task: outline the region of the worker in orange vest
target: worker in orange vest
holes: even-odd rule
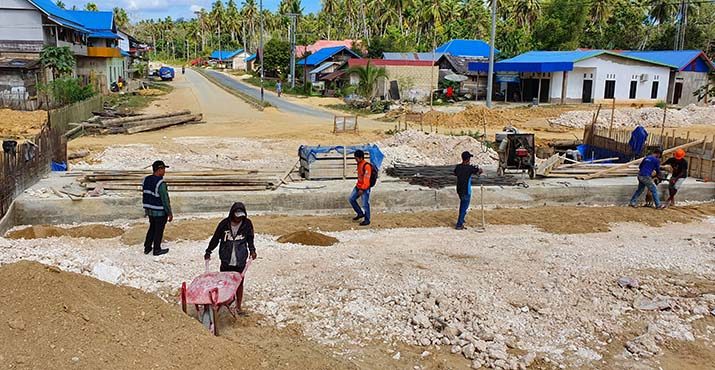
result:
[[[357,174],[358,176],[357,183],[349,199],[351,205],[357,214],[352,220],[356,221],[364,219],[360,224],[362,226],[366,226],[370,224],[370,208],[369,201],[371,186],[372,185],[371,181],[374,169],[372,165],[365,160],[365,153],[361,150],[355,150],[354,157],[357,163]],[[359,206],[357,200],[358,198],[362,198],[362,203],[364,210]]]

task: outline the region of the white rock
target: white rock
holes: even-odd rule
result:
[[[401,354],[402,353],[398,352],[396,354],[391,357],[395,360],[400,360],[401,356]]]
[[[463,349],[463,354],[466,358],[471,360],[475,358],[475,346],[471,343],[470,343],[465,347]]]
[[[106,264],[102,262],[98,262],[100,263],[95,264],[92,270],[92,275],[98,279],[112,284],[118,284],[119,280],[123,273],[122,269],[115,266]]]

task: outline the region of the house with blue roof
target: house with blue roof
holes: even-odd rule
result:
[[[495,63],[496,83],[495,90],[504,92],[505,100],[516,101],[536,101],[544,103],[609,103],[614,100],[623,103],[654,103],[660,100],[666,101],[671,70],[676,67],[668,62],[648,59],[605,50],[576,50],[574,51],[532,51]],[[488,62],[471,62],[468,70],[477,71],[488,71]]]
[[[119,43],[122,38],[118,35],[113,12],[109,11],[67,11],[90,32],[87,36],[87,56],[77,56],[77,75],[90,80],[97,80],[99,90],[105,93],[109,91],[111,84],[118,81],[119,77],[126,79],[130,61],[128,57],[122,54]]]
[[[672,65],[671,73],[668,85],[667,98],[667,102],[671,104],[684,105],[699,103],[698,98],[692,94],[701,87],[708,84],[708,73],[715,71],[713,64],[709,57],[701,50],[663,50],[661,51],[622,51],[621,54],[636,58]]]
[[[349,59],[358,58],[362,57],[351,50],[351,49],[345,46],[337,46],[323,48],[298,61],[296,64],[297,69],[303,70],[304,79],[315,83],[319,81],[321,76],[330,74],[346,66]]]
[[[208,59],[214,63],[220,63],[223,67],[236,70],[242,70],[247,71],[247,67],[246,60],[250,55],[245,49],[239,49],[234,51],[226,50],[216,50],[211,53]]]
[[[488,58],[490,54],[490,44],[480,40],[473,40],[453,39],[435,49],[435,53],[447,53],[457,57],[481,57]],[[499,50],[495,49],[495,54],[498,54]]]

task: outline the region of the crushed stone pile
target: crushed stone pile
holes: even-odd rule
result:
[[[692,125],[715,125],[715,107],[701,107],[691,104],[679,110],[672,109],[666,110],[666,127],[682,127]],[[630,109],[616,109],[613,118],[613,123],[614,127],[633,127],[640,125],[647,127],[660,127],[663,123],[664,109],[651,107],[650,108]],[[574,128],[582,128],[592,123],[594,111],[571,111],[561,114],[559,117],[548,120],[551,124]],[[597,120],[597,125],[604,127],[609,127],[611,119],[611,111],[606,109],[602,109]]]
[[[125,232],[120,228],[98,224],[94,225],[84,225],[68,228],[64,228],[55,226],[43,225],[35,225],[15,230],[9,231],[5,236],[10,239],[35,239],[66,236],[78,238],[83,237],[97,239],[109,239],[120,236]]]
[[[182,137],[163,140],[159,145],[137,144],[113,145],[105,149],[91,159],[85,158],[71,166],[75,170],[98,170],[102,169],[119,170],[133,170],[145,168],[156,160],[160,158],[170,166],[170,171],[195,171],[211,169],[229,170],[234,169],[261,170],[287,170],[294,162],[294,153],[291,149],[288,155],[285,145],[276,145],[277,141],[269,140],[254,140],[243,138]]]
[[[418,165],[447,165],[461,162],[460,154],[464,151],[469,151],[475,156],[472,160],[472,164],[483,166],[496,165],[498,156],[496,152],[488,148],[481,142],[469,136],[452,136],[430,133],[429,134],[415,130],[408,130],[397,133],[392,137],[378,144],[385,157],[383,168],[390,167],[397,163],[406,163]]]
[[[338,243],[339,239],[320,233],[307,230],[302,230],[283,235],[277,239],[278,242],[316,246],[330,246]]]
[[[0,305],[0,337],[0,357],[7,368],[30,369],[185,369],[212,368],[234,369],[241,365],[236,344],[213,336],[196,320],[183,313],[177,306],[164,302],[157,296],[132,288],[115,286],[98,280],[34,262],[22,261],[0,267],[0,299],[7,304]]]

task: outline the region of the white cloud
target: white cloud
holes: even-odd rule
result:
[[[190,9],[192,13],[195,12],[201,11],[204,7],[199,5],[194,5],[196,4],[192,5],[191,5]]]

